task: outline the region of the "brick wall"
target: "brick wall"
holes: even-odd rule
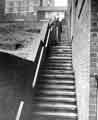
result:
[[[73,0],[72,5],[70,10],[71,12],[70,21],[71,19],[71,39],[73,39],[72,43],[73,53],[73,62],[76,78],[76,85],[77,91],[78,105],[79,119],[82,120],[96,120],[97,118],[97,101],[96,97],[98,93],[97,90],[97,85],[94,74],[98,74],[98,1],[96,0]]]
[[[96,84],[97,86],[96,81],[94,75],[95,73],[98,74],[98,1],[96,0],[91,0],[91,32],[90,47],[90,59],[91,57],[90,61],[91,65],[90,63],[90,97],[89,112],[89,120],[97,120],[97,114],[96,111],[97,113],[96,105],[97,107],[96,102],[96,97],[97,93],[96,92],[97,88]]]
[[[71,25],[71,37],[72,41],[73,63],[75,74],[76,82],[77,100],[78,110],[78,114],[79,120],[89,120],[89,87],[89,82],[90,70],[89,66],[90,56],[90,0],[78,0],[73,0],[72,6]],[[75,2],[77,1],[77,3]]]

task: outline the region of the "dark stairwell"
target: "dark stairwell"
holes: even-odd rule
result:
[[[64,41],[64,37],[63,39],[62,37],[63,41],[62,39],[57,45],[51,45],[48,49],[46,58],[45,63],[41,66],[40,71],[37,82],[35,87],[35,91],[33,99],[33,105],[32,120],[77,120],[77,105],[76,94],[75,81],[75,77],[72,64],[72,47],[71,42],[67,41]],[[64,34],[63,32],[62,34]]]

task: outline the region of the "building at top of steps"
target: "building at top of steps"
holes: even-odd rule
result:
[[[51,0],[0,0],[0,22],[3,21],[1,22],[8,21],[13,21],[13,20],[17,21],[17,19],[20,20],[28,20],[27,18],[28,18],[29,15],[29,20],[33,19],[31,20],[36,20],[37,18],[37,9],[40,7],[53,7],[54,5],[54,0],[49,1]]]

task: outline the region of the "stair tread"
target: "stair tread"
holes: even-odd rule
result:
[[[53,69],[49,70],[47,68],[47,71],[43,69],[41,69],[41,72],[46,73],[50,74],[48,73],[55,74],[74,74],[74,72],[72,71],[58,70],[51,70]]]
[[[62,63],[61,62],[61,66],[58,66],[63,68],[66,67],[72,68],[71,67],[73,66],[71,65],[66,63]],[[49,64],[49,68],[50,66],[51,68],[52,64],[55,64],[51,62],[50,63],[43,64],[47,66]],[[60,63],[56,63],[55,65],[60,64]],[[62,67],[62,64],[66,65]],[[54,65],[53,67],[55,67]],[[70,66],[68,66],[68,65],[69,65]]]
[[[37,97],[50,97],[48,98],[53,97],[57,97],[61,96],[59,97],[70,98],[76,98],[76,96],[74,95],[66,95],[62,94],[64,95],[52,94],[48,94],[40,93],[36,92],[35,95]]]
[[[49,52],[51,53],[55,53],[59,54],[57,53],[65,54],[67,55],[68,54],[72,55],[72,50],[64,49],[53,49]],[[61,53],[61,52],[62,52],[63,53]]]
[[[68,54],[72,54],[72,49],[62,49],[58,48],[60,49],[56,48],[52,48],[51,51],[53,52],[57,52],[58,53],[62,51],[62,53]]]
[[[52,71],[59,70],[63,70],[71,72],[74,70],[67,68],[62,68],[58,67],[60,68],[54,67],[42,67],[43,70],[54,70]]]
[[[71,56],[66,55],[68,56],[65,55],[60,55],[62,54],[56,55],[52,54],[54,55],[50,54],[52,55],[48,56],[48,58],[53,58],[51,57],[56,58],[68,58],[69,59],[73,57]]]
[[[40,91],[39,89],[39,94],[42,93],[43,94],[52,95],[56,94],[54,95],[66,95],[71,96],[69,95],[74,96],[77,94],[75,92],[62,90],[49,90],[41,89]]]
[[[72,47],[64,46],[54,46],[56,47],[52,47],[51,50],[67,50],[72,51]]]
[[[72,57],[67,57],[55,56],[49,56],[48,59],[61,59],[66,60],[67,59],[68,60],[72,60]]]
[[[41,79],[38,81],[43,83],[44,82],[50,84],[48,83],[52,84],[56,84],[58,83],[61,84],[65,84],[63,85],[70,83],[68,84],[72,84],[76,82],[74,80],[70,81],[72,80],[56,80],[50,79],[52,80],[48,79]]]
[[[44,73],[47,74],[45,73],[52,74],[56,74],[67,75],[65,74],[70,75],[74,75],[74,73],[70,71],[69,72],[67,71],[66,73],[66,71],[54,70],[56,71],[52,70],[48,70],[47,68],[47,71],[43,70],[41,70],[41,73],[44,74]]]
[[[42,83],[40,82],[44,83],[51,84],[64,84],[65,85],[70,84],[74,84],[75,82],[75,80],[73,79],[68,79],[70,80],[66,79],[67,80],[63,79],[47,79],[49,78],[45,79],[46,78],[42,79],[40,78],[38,81],[38,83]]]
[[[44,64],[44,66],[49,66],[58,67],[56,66],[61,67],[71,67],[72,69],[72,65],[70,64],[65,64],[67,63],[63,64],[63,62],[61,65],[58,63],[53,64],[55,63],[46,63],[48,64]]]
[[[63,97],[59,96],[53,97],[55,96],[46,97],[48,96],[40,96],[42,97],[38,96],[40,97],[36,97],[36,99],[42,100],[45,101],[43,100],[49,101],[53,101],[51,102],[55,101],[58,102],[56,101],[60,102],[58,101],[63,102],[67,102],[65,101],[69,102],[73,102],[71,103],[76,102],[76,100],[73,96],[73,98],[68,97],[64,97],[63,95]]]
[[[64,60],[60,59],[62,60],[58,59],[54,60],[56,59],[48,59],[48,62],[52,63],[50,62],[57,63],[71,63],[72,65],[72,60]]]
[[[72,49],[72,47],[68,46],[64,46],[60,45],[62,46],[52,46],[51,49]]]
[[[48,78],[52,77],[65,78],[72,78],[73,80],[74,76],[75,75],[63,74],[45,74],[47,73],[43,74],[40,76],[46,77],[50,77]]]
[[[72,54],[67,54],[60,52],[55,53],[52,51],[50,51],[51,54],[49,55],[54,55],[59,56],[57,55],[66,56],[71,56],[72,58]]]
[[[46,107],[50,108],[48,107],[53,108],[60,108],[64,109],[62,108],[74,110],[78,107],[76,105],[72,105],[67,103],[68,104],[64,103],[53,103],[55,102],[51,103],[53,102],[49,103],[50,102],[46,103],[37,103],[36,105],[40,107]]]
[[[76,87],[74,85],[70,85],[64,84],[65,85],[61,84],[51,84],[53,85],[46,83],[44,84],[39,84],[39,86],[43,86],[45,89],[45,87],[50,88],[54,88],[58,89],[56,88],[60,89],[58,88],[65,89],[63,88],[68,89],[66,88],[70,89],[74,89]]]
[[[61,71],[62,70],[65,68],[70,69],[74,68],[70,65],[60,65],[54,64],[56,65],[52,64],[46,64],[48,65],[43,65],[44,69],[45,67],[48,68],[52,68],[50,67],[54,68],[59,68],[57,69],[58,71],[60,67]]]
[[[77,117],[77,114],[76,113],[72,113],[60,112],[52,112],[42,111],[38,111],[33,113],[35,113],[35,114],[47,116],[53,116],[62,117],[73,118],[73,119]]]

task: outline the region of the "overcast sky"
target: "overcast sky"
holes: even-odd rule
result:
[[[67,0],[55,0],[55,6],[67,6]]]

